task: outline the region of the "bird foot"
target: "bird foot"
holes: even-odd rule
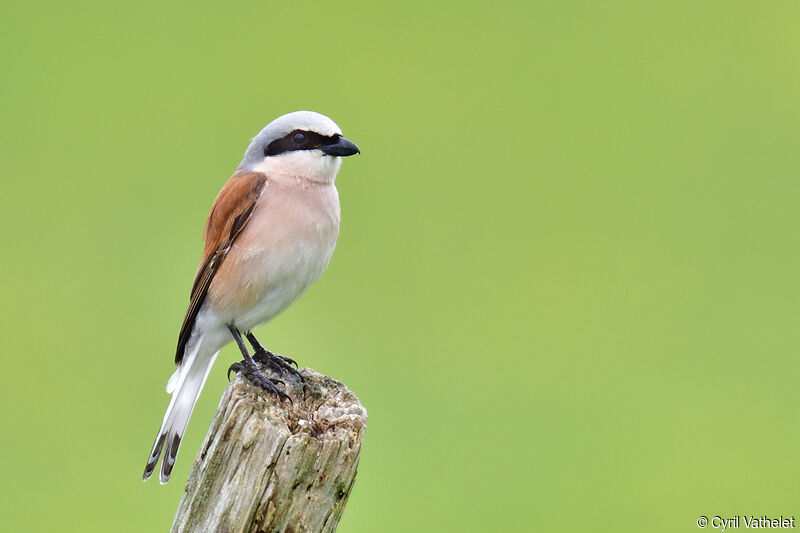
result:
[[[276,395],[281,400],[288,400],[293,403],[290,397],[284,392],[277,387],[277,382],[285,386],[284,382],[280,380],[273,380],[262,373],[252,359],[247,359],[231,365],[228,369],[228,378],[230,381],[230,375],[232,371],[236,373],[241,373],[246,377],[254,384]]]
[[[290,358],[275,354],[267,350],[256,350],[253,356],[254,360],[266,366],[278,374],[285,376],[293,376],[299,379],[299,381],[304,382],[304,379],[297,369],[297,365],[296,361]]]

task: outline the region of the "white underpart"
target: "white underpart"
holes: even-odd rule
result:
[[[321,150],[315,149],[313,150],[299,150],[287,152],[279,155],[265,158],[257,164],[252,166],[250,170],[263,173],[269,177],[288,176],[301,176],[305,179],[323,183],[333,183],[341,165],[341,157],[326,156]]]
[[[339,209],[337,192],[332,184],[317,192],[326,198],[329,209],[317,217],[305,216],[306,224],[315,228],[311,231],[301,232],[267,247],[239,248],[241,260],[248,266],[243,270],[246,284],[259,295],[258,302],[250,309],[239,312],[234,316],[221,316],[223,320],[234,324],[240,331],[247,331],[274,318],[301,296],[312,283],[318,279],[329,263],[333,253],[338,233]],[[266,210],[256,211],[250,222],[255,227],[268,227],[269,221],[263,220],[270,216]]]
[[[340,163],[340,157],[315,156],[307,151],[303,153],[296,152],[272,158],[275,162],[264,163],[261,170],[268,176],[268,182],[257,207],[241,236],[234,244],[243,285],[258,296],[256,304],[249,309],[220,310],[222,320],[233,324],[242,331],[247,331],[274,318],[305,292],[309,285],[318,279],[329,263],[337,240],[340,215],[338,193],[333,182]],[[297,177],[297,167],[305,168],[304,178]],[[261,232],[261,238],[251,238],[252,232]]]

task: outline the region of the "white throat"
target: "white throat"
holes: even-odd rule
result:
[[[297,150],[278,155],[265,157],[262,161],[253,166],[250,170],[263,173],[268,176],[282,175],[292,177],[300,178],[322,183],[333,183],[341,165],[341,157],[324,155],[320,150]]]

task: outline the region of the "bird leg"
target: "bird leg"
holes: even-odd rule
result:
[[[227,325],[229,330],[240,350],[243,356],[243,360],[230,366],[228,370],[228,377],[230,380],[230,372],[243,373],[250,381],[268,391],[272,392],[282,400],[287,398],[291,403],[291,398],[276,386],[276,382],[284,384],[282,381],[278,380],[273,381],[261,372],[256,363],[250,355],[239,331],[231,325]]]
[[[303,381],[303,378],[297,369],[290,365],[297,367],[297,363],[293,359],[272,353],[263,347],[252,333],[248,331],[245,335],[252,346],[254,350],[253,358],[254,360],[267,366],[277,373],[284,375],[293,375]]]

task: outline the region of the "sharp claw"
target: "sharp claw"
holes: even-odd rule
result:
[[[299,368],[297,362],[293,359],[288,357],[282,356],[276,356],[278,357],[288,364],[293,365],[297,368]]]
[[[254,360],[268,367],[278,374],[291,374],[299,378],[302,383],[304,379],[297,369],[292,367],[291,365],[298,366],[296,361],[290,358],[275,354],[268,351],[265,350],[256,352],[253,357]]]
[[[249,380],[253,384],[276,395],[281,401],[287,399],[293,404],[292,399],[283,391],[278,388],[276,384],[280,384],[286,389],[286,383],[282,380],[266,377],[256,364],[249,361],[241,361],[230,366],[228,370],[228,376],[230,381],[230,371],[243,373]],[[275,367],[267,363],[270,367]]]
[[[227,377],[229,381],[231,381],[231,377],[230,376],[231,372],[237,373],[241,371],[242,367],[240,363],[235,363],[231,365],[230,365],[227,371]]]
[[[276,393],[281,400],[281,401],[285,399],[288,400],[293,406],[293,402],[292,400],[288,395],[283,392],[276,389]]]

